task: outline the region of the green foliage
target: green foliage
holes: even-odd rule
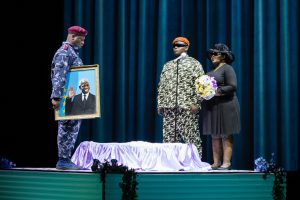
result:
[[[285,193],[284,184],[286,181],[286,173],[283,168],[280,167],[275,164],[274,152],[273,154],[272,152],[270,161],[268,162],[262,157],[257,158],[255,161],[255,171],[264,172],[263,177],[265,180],[269,174],[274,174],[274,182],[272,190],[272,195],[274,200],[282,200],[286,199]]]
[[[122,200],[133,200],[137,198],[137,194],[136,191],[138,183],[137,184],[136,178],[136,174],[134,170],[132,169],[128,170],[127,168],[126,171],[125,171],[122,179],[122,183],[120,183],[120,187],[121,187],[123,192],[122,196]]]
[[[103,183],[103,195],[102,199],[105,199],[105,178],[107,173],[119,173],[123,174],[122,181],[119,185],[122,190],[122,200],[134,200],[138,197],[136,192],[138,183],[137,184],[136,178],[137,174],[134,169],[128,169],[128,167],[127,166],[119,165],[118,164],[116,159],[112,159],[109,163],[106,159],[104,163],[101,163],[98,159],[94,159],[92,167],[92,171],[100,173],[101,179]]]

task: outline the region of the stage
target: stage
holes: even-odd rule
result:
[[[168,172],[150,171],[137,172],[137,199],[146,200],[170,200],[179,199],[183,200],[202,199],[213,200],[211,199],[252,200],[272,200],[272,191],[274,176],[270,175],[265,179],[261,176],[264,174],[252,171],[244,170],[228,170],[226,171],[214,170],[207,172],[172,171]],[[11,199],[26,200],[64,200],[68,199],[77,200],[120,200],[122,196],[122,191],[119,185],[122,181],[123,174],[107,173],[105,180],[105,187],[103,187],[103,183],[100,178],[100,174],[89,170],[81,170],[63,171],[52,168],[12,168],[14,169],[0,170],[0,200],[7,200]]]
[[[0,200],[64,200],[68,199],[77,200],[120,200],[124,194],[128,194],[128,188],[125,193],[120,185],[132,187],[132,182],[124,181],[131,177],[135,177],[136,183],[136,189],[130,190],[135,192],[138,200],[196,200],[200,199],[209,200],[225,199],[236,200],[273,200],[272,195],[275,177],[275,174],[269,174],[265,180],[263,177],[264,173],[258,172],[251,170],[212,170],[209,163],[201,161],[197,150],[195,146],[191,144],[171,143],[151,143],[138,141],[125,143],[97,143],[90,141],[85,141],[80,144],[75,151],[71,160],[76,164],[84,167],[86,170],[58,170],[54,168],[24,168],[16,167],[0,170]],[[289,188],[287,183],[290,183],[290,188],[296,188],[293,181],[288,180],[283,183],[284,193],[286,195]]]

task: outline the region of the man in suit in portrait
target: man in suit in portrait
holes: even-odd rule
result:
[[[79,94],[75,95],[74,87],[70,87],[68,92],[68,96],[66,99],[65,111],[65,115],[77,115],[90,114],[94,114],[96,111],[96,97],[94,94],[90,93],[90,85],[88,81],[89,80],[83,79],[79,81],[79,87],[82,92]]]

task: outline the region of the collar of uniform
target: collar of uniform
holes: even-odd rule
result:
[[[182,60],[186,58],[187,56],[188,58],[188,54],[184,52],[182,54],[173,60],[174,63],[181,59]]]
[[[66,41],[67,42],[63,42],[64,46],[66,44],[70,46],[75,50],[78,51],[79,50],[79,46],[78,48],[77,46]]]

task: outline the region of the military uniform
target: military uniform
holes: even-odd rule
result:
[[[70,66],[80,66],[84,64],[79,56],[78,47],[72,45],[67,42],[63,42],[62,46],[57,50],[52,61],[51,79],[52,83],[52,88],[51,99],[61,99],[64,93],[63,93],[66,82],[66,77],[69,70]],[[58,134],[57,138],[58,146],[58,154],[59,158],[71,158],[71,153],[74,147],[81,123],[81,120],[59,120],[58,123]]]
[[[202,151],[199,127],[199,114],[191,113],[191,106],[192,104],[200,106],[199,99],[195,92],[195,79],[204,74],[204,72],[201,64],[195,59],[186,55],[187,56],[179,60],[172,60],[166,63],[164,66],[160,76],[160,81],[158,87],[158,109],[162,109],[163,121],[163,142],[177,142],[192,143],[197,147],[200,157],[202,157]],[[175,138],[175,117],[176,119],[176,141]],[[178,64],[178,70],[176,69]],[[178,71],[178,77],[176,76]]]

